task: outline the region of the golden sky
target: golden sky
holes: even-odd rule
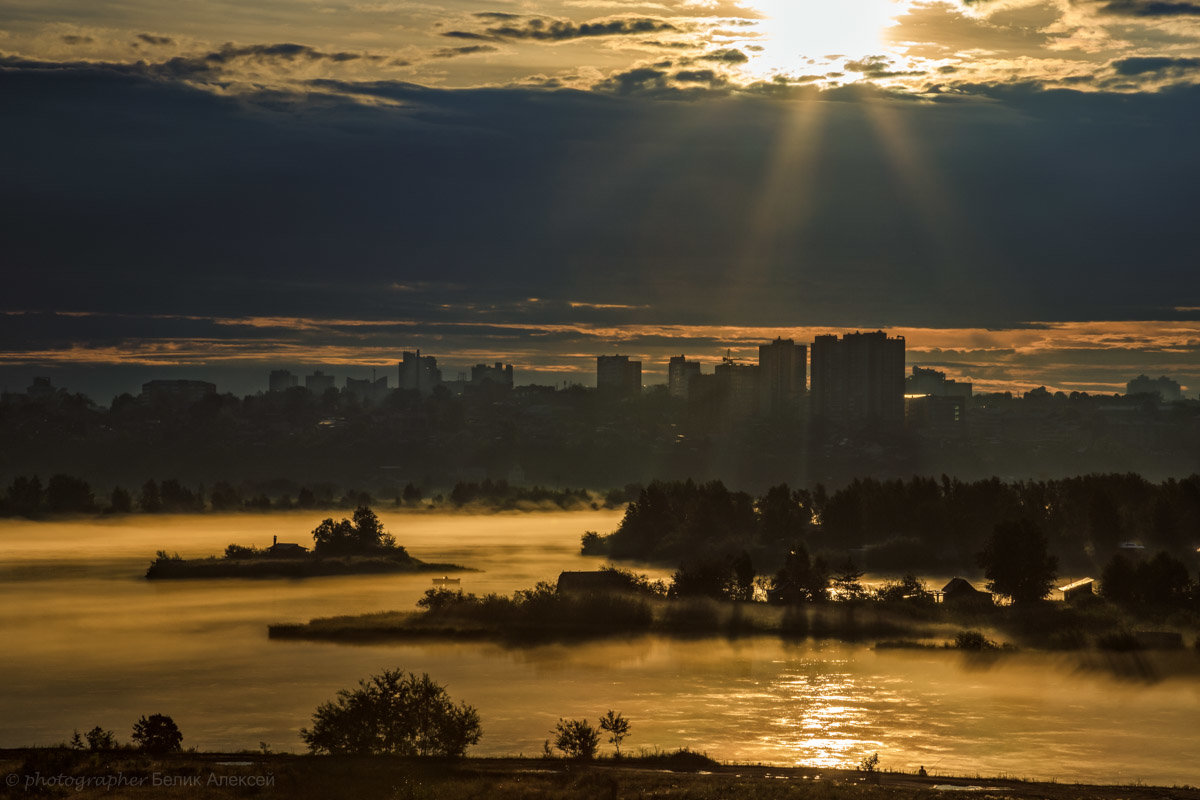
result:
[[[1111,91],[1139,91],[1197,78],[1200,47],[1200,4],[1185,0],[685,0],[461,0],[422,2],[334,0],[262,0],[258,2],[130,0],[118,3],[89,0],[0,0],[0,52],[23,58],[159,64],[226,92],[244,86],[283,88],[316,80],[398,80],[439,87],[525,86],[589,88],[631,86],[725,92],[760,84],[767,88],[865,83],[916,93],[943,93],[974,84],[1037,81],[1045,85]]]

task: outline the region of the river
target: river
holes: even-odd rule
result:
[[[221,552],[228,543],[267,545],[272,537],[307,544],[320,513],[291,513],[142,517],[46,522],[0,521],[0,747],[54,744],[97,725],[114,730],[123,741],[141,714],[169,713],[184,733],[184,746],[208,750],[257,749],[261,741],[275,751],[303,751],[298,734],[317,705],[368,675],[388,667],[426,673],[479,710],[485,733],[475,755],[538,754],[558,717],[598,717],[611,707],[633,722],[625,750],[689,747],[721,760],[850,768],[875,751],[885,769],[1078,781],[1196,784],[1200,679],[1131,680],[1080,668],[1074,656],[1022,653],[984,661],[949,652],[874,651],[863,645],[827,641],[788,643],[773,638],[673,640],[650,636],[600,643],[519,647],[460,642],[357,646],[267,639],[268,623],[411,607],[430,584],[430,576],[352,576],[289,580],[145,581],[141,575],[159,548],[193,558]],[[482,571],[461,574],[464,591],[509,593],[569,569],[593,569],[601,562],[578,555],[578,539],[584,530],[611,531],[619,512],[465,515],[382,512],[387,529],[419,559],[460,563]]]

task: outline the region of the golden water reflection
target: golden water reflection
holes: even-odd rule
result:
[[[255,748],[260,740],[280,751],[300,751],[298,733],[317,705],[369,673],[392,667],[428,672],[459,698],[478,706],[485,727],[478,754],[537,754],[558,717],[596,717],[612,707],[634,722],[629,747],[690,747],[724,760],[790,765],[851,766],[877,750],[884,768],[1097,781],[1196,783],[1190,755],[1200,694],[1195,678],[1171,677],[1154,683],[1119,680],[1060,656],[1022,654],[979,665],[942,652],[875,652],[863,645],[826,642],[787,643],[774,638],[670,640],[650,636],[582,644],[554,643],[525,648],[465,642],[351,646],[266,639],[267,623],[410,607],[429,584],[429,576],[348,576],[302,580],[148,582],[140,577],[154,551],[163,547],[190,556],[219,552],[229,542],[301,541],[317,520],[311,513],[0,524],[0,746],[53,743],[69,738],[72,730],[101,725],[127,737],[132,721],[142,714],[169,713],[179,722],[187,745],[207,749]],[[468,592],[510,592],[569,569],[592,568],[597,561],[577,555],[582,530],[610,530],[620,515],[607,513],[476,516],[383,515],[387,525],[416,556],[477,566],[484,571],[460,576]]]

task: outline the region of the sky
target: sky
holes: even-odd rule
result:
[[[1195,398],[1200,382],[1200,3],[1189,0],[710,0],[434,0],[430,2],[0,0],[0,269],[0,385],[17,392],[38,374],[103,401],[154,377],[203,377],[236,394],[265,389],[269,369],[391,375],[403,349],[437,355],[449,377],[477,362],[513,362],[519,383],[594,382],[594,355],[619,352],[642,358],[647,382],[665,381],[665,358],[681,352],[711,365],[726,353],[752,360],[758,344],[780,335],[808,342],[815,333],[883,329],[906,338],[909,363],[937,367],[984,390],[1120,391],[1137,373],[1174,376]]]

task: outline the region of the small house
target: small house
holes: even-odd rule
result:
[[[959,577],[955,577],[944,586],[941,591],[941,596],[943,603],[962,606],[981,605],[993,605],[992,594],[978,590],[968,581]]]
[[[270,557],[287,558],[294,558],[301,557],[307,554],[308,550],[307,548],[297,543],[279,542],[277,535],[273,537],[273,544],[267,549],[267,553]]]
[[[1060,593],[1060,599],[1066,602],[1071,602],[1089,598],[1094,596],[1094,579],[1090,578],[1083,578],[1078,580],[1056,588],[1056,592]]]

